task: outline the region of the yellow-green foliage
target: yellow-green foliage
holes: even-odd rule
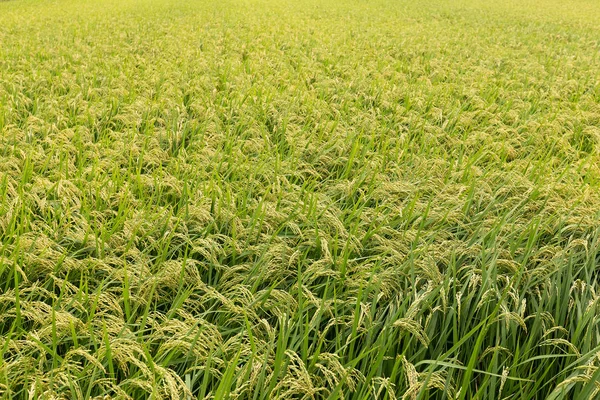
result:
[[[301,399],[592,399],[600,392],[600,255],[600,3],[594,0],[431,0],[223,0],[17,0],[0,3],[0,399]]]

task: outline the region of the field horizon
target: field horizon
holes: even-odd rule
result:
[[[460,1],[304,0],[181,0],[17,0],[0,2],[0,399],[178,399],[428,399],[600,399],[600,2],[588,0]]]

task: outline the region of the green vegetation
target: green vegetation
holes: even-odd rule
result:
[[[0,398],[5,399],[418,399],[593,399],[600,394],[600,3],[596,1],[516,0],[401,1],[361,0],[100,0],[20,0],[0,3]]]

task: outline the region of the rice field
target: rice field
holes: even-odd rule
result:
[[[13,0],[0,3],[0,399],[391,399],[600,399],[600,3],[594,0],[428,0]]]

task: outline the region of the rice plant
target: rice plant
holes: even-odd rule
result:
[[[600,399],[600,16],[600,4],[593,0],[495,0],[391,0],[97,0],[14,0],[0,3],[0,399],[407,399]]]

